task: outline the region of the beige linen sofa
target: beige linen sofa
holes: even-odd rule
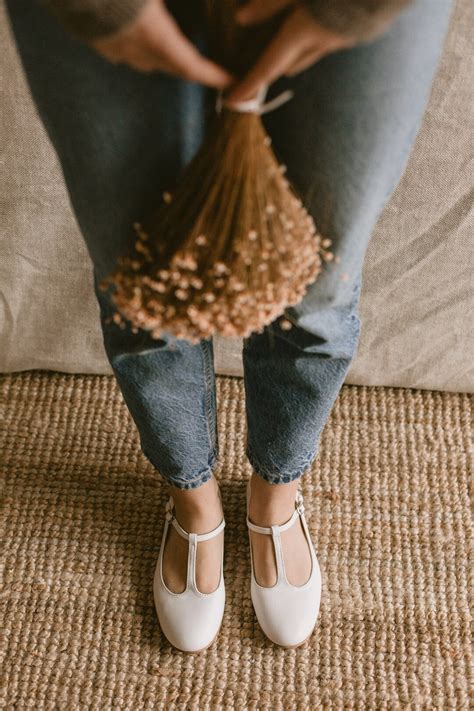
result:
[[[345,382],[351,384],[393,386],[464,392],[473,392],[472,323],[473,319],[472,140],[473,129],[472,50],[470,43],[474,17],[472,0],[459,0],[452,17],[451,26],[424,120],[404,176],[377,225],[365,260],[360,308],[362,327],[359,349]],[[75,373],[112,373],[103,346],[98,317],[98,307],[93,294],[91,265],[69,203],[59,164],[33,104],[8,24],[4,6],[0,2],[0,44],[2,48],[0,91],[0,170],[0,372],[44,369]],[[242,376],[241,340],[216,337],[214,341],[217,374]]]

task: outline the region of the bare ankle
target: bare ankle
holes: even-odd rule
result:
[[[293,510],[296,493],[298,486],[298,482],[294,481],[289,483],[277,484],[269,483],[257,474],[253,474],[250,485],[249,516],[251,521],[263,526],[269,526],[273,524],[281,525],[287,521]]]
[[[184,528],[191,527],[194,532],[199,533],[207,532],[218,525],[222,518],[222,509],[217,482],[213,476],[212,478],[200,486],[194,489],[181,489],[174,487],[170,487],[170,492],[174,502],[177,518],[179,522]]]

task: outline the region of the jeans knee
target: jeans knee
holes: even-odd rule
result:
[[[308,317],[300,318],[295,320],[291,329],[282,331],[278,325],[272,330],[272,334],[276,335],[304,354],[317,354],[321,357],[335,359],[345,359],[352,360],[358,342],[360,330],[360,321],[356,315],[339,320],[328,313],[315,313]]]
[[[96,279],[94,285],[94,290],[99,307],[100,319],[104,346],[109,359],[118,359],[124,356],[142,354],[152,351],[175,351],[180,347],[175,336],[169,332],[163,332],[160,337],[152,337],[151,333],[143,329],[132,329],[132,324],[125,319],[122,319],[122,326],[118,325],[114,320],[114,314],[118,313],[109,292],[102,292],[99,288]]]
[[[284,316],[275,321],[275,331],[278,335],[291,340],[296,347],[306,352],[316,352],[325,353],[332,357],[352,357],[355,346],[359,339],[361,324],[358,311],[361,286],[360,278],[345,289],[310,289],[300,303],[287,309]],[[292,328],[286,331],[281,328],[280,321],[283,317],[291,322]]]
[[[356,298],[347,303],[340,303],[330,300],[311,308],[306,307],[300,310],[298,308],[288,309],[286,313],[272,324],[270,340],[276,337],[283,339],[299,350],[306,353],[319,353],[322,357],[341,358],[352,358],[359,339],[361,324],[358,312],[358,302]],[[288,330],[282,329],[281,322],[284,318],[293,325]]]

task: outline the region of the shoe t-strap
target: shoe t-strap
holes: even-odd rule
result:
[[[272,534],[273,529],[278,528],[280,533],[285,531],[292,527],[299,516],[303,516],[304,510],[303,497],[298,490],[296,497],[296,506],[292,515],[288,521],[281,525],[266,527],[259,526],[251,522],[247,516],[247,524],[250,530],[260,533],[270,535]]]
[[[173,512],[174,508],[174,504],[172,498],[170,498],[167,503],[165,508],[166,514],[165,513],[166,519],[185,540],[190,540],[190,536],[196,536],[196,542],[209,540],[221,533],[225,526],[225,519],[223,518],[220,524],[214,529],[209,532],[202,534],[193,534],[184,530],[177,520]]]
[[[171,496],[166,505],[166,519],[175,529],[180,535],[188,541],[187,579],[186,588],[190,587],[196,592],[201,594],[197,587],[195,574],[196,568],[196,563],[197,543],[203,541],[209,540],[220,534],[225,529],[225,519],[223,518],[220,524],[210,532],[202,534],[189,533],[182,528],[173,513],[174,504]]]
[[[277,584],[287,580],[286,576],[284,559],[281,538],[281,533],[291,528],[299,517],[303,515],[304,511],[303,497],[300,491],[297,491],[295,502],[296,506],[292,515],[288,521],[280,526],[276,524],[269,527],[264,527],[253,524],[247,516],[247,525],[249,529],[255,532],[270,535],[272,536],[274,546],[277,569]]]

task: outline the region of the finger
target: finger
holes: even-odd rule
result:
[[[217,88],[225,88],[235,81],[233,75],[222,67],[203,56],[181,31],[171,15],[165,11],[158,26],[152,27],[153,31],[148,34],[148,49],[157,55],[157,61],[166,63],[177,74],[183,78]]]
[[[264,84],[270,84],[279,77],[298,60],[302,52],[306,48],[302,42],[294,37],[290,23],[287,21],[277,35],[244,78],[231,90],[225,101],[235,102],[253,98]]]
[[[314,64],[320,59],[328,53],[328,52],[322,49],[323,48],[318,48],[317,50],[305,53],[301,56],[298,59],[292,66],[288,67],[284,75],[290,77],[297,75]]]
[[[268,19],[290,5],[294,4],[296,0],[267,0],[267,2],[263,3],[259,0],[251,0],[238,9],[235,15],[235,18],[238,23],[244,25],[262,22]]]
[[[116,47],[109,44],[91,43],[91,46],[104,58],[110,62],[115,64],[120,63],[123,59],[123,55],[121,51]]]
[[[159,69],[165,69],[163,63],[158,62],[156,56],[146,50],[142,45],[135,43],[124,42],[122,38],[113,41],[92,43],[97,52],[101,55],[108,61],[114,64],[124,64],[141,71],[151,71]]]
[[[127,51],[123,61],[134,69],[144,72],[162,71],[168,73],[174,73],[173,68],[167,65],[166,62],[159,60],[155,53],[149,52],[138,48],[131,51]]]

